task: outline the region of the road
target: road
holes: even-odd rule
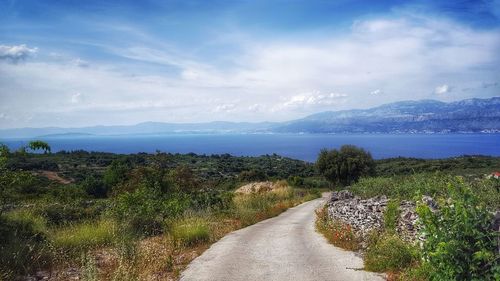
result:
[[[304,203],[289,210],[274,218],[269,219],[229,234],[213,245],[205,252],[191,263],[181,276],[182,281],[208,280],[219,281],[236,281],[241,280],[252,281],[271,280],[275,281],[284,280],[299,280],[304,281],[315,280],[385,280],[380,275],[368,272],[362,271],[363,263],[362,259],[353,252],[346,251],[329,244],[323,236],[315,231],[314,225],[315,215],[314,211],[326,201],[325,197]]]

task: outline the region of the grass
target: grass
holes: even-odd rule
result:
[[[9,212],[1,218],[20,226],[7,228],[21,230],[26,225],[26,238],[10,244],[14,248],[11,252],[29,249],[35,245],[40,245],[39,250],[27,253],[15,265],[11,264],[12,257],[2,254],[9,262],[8,269],[33,264],[33,269],[16,269],[16,272],[32,272],[43,268],[54,271],[55,276],[59,276],[69,267],[80,267],[83,280],[176,280],[182,270],[196,257],[202,254],[209,246],[230,232],[268,218],[278,215],[289,208],[320,196],[320,191],[288,187],[283,181],[282,187],[269,192],[255,194],[234,196],[228,207],[221,209],[191,210],[180,216],[170,218],[166,226],[167,231],[160,235],[149,237],[135,235],[131,232],[122,231],[128,225],[121,225],[116,221],[106,217],[86,221],[60,225],[48,223],[43,217],[34,212],[23,211]],[[13,272],[0,270],[0,280],[11,279]],[[36,260],[47,260],[52,264],[42,265]],[[32,239],[33,234],[41,239],[35,243]]]
[[[201,217],[188,217],[175,221],[171,226],[171,234],[175,241],[177,241],[187,246],[194,245],[204,242],[208,241],[210,237],[210,230],[207,221]]]
[[[365,269],[370,271],[379,272],[397,272],[410,267],[410,265],[418,260],[416,250],[398,237],[396,234],[385,233],[381,235],[372,238],[369,246],[365,253],[364,260]]]
[[[117,226],[115,222],[111,220],[100,220],[95,222],[84,222],[63,227],[56,230],[50,235],[54,248],[65,253],[77,254],[99,247],[109,245],[113,242],[117,233]]]
[[[396,231],[397,223],[399,218],[400,212],[399,208],[400,204],[399,200],[395,200],[393,199],[388,202],[386,209],[384,213],[384,223],[385,231],[393,233],[397,232]]]
[[[222,211],[207,210],[189,211],[182,216],[170,220],[165,223],[168,231],[160,235],[143,239],[137,243],[127,258],[123,258],[124,247],[117,244],[108,250],[114,255],[114,260],[107,265],[101,266],[99,280],[174,280],[178,279],[182,270],[195,258],[203,253],[209,246],[231,232],[264,219],[277,215],[291,207],[320,196],[320,192],[312,190],[284,187],[273,191],[265,193],[245,195],[238,195],[234,197],[230,208]],[[129,245],[130,242],[121,244]]]

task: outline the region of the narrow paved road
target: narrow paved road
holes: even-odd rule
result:
[[[182,274],[181,280],[186,281],[196,280],[233,281],[244,280],[251,281],[274,280],[298,280],[302,281],[315,280],[384,280],[380,275],[359,270],[363,267],[362,259],[351,252],[340,249],[328,244],[325,238],[315,231],[314,225],[315,215],[314,211],[325,202],[326,198],[320,198],[292,208],[278,216],[237,231],[231,233],[213,245],[204,253],[193,261]]]

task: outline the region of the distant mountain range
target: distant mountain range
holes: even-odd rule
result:
[[[239,122],[180,123],[147,122],[129,126],[99,126],[76,128],[60,128],[56,127],[5,129],[0,130],[0,138],[69,137],[91,135],[132,135],[155,134],[188,133],[496,133],[500,132],[500,96],[487,99],[470,99],[447,103],[434,100],[406,101],[392,103],[368,109],[360,109],[337,111],[330,111],[314,114],[301,119],[284,122],[263,122],[259,123]]]

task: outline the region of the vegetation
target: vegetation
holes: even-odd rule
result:
[[[45,147],[43,142],[34,141],[29,146],[30,150],[10,152],[6,146],[1,146],[0,155],[0,280],[8,280],[42,269],[50,269],[55,276],[63,274],[61,279],[69,279],[63,275],[66,267],[80,267],[81,276],[91,280],[132,280],[143,279],[160,274],[175,278],[189,261],[228,232],[276,215],[297,204],[321,196],[316,188],[325,183],[315,178],[314,165],[274,155],[258,157],[233,157],[229,155],[187,155],[159,153],[149,154],[121,155],[80,151],[50,153],[50,147]],[[249,180],[282,180],[277,184],[282,187],[267,193],[234,196],[233,190]],[[285,179],[300,177],[300,186],[291,187]],[[100,255],[109,256],[108,264],[97,263],[95,258]],[[28,153],[40,149],[47,153]]]
[[[320,173],[327,179],[337,184],[348,185],[356,181],[361,177],[366,176],[373,175],[375,171],[375,163],[371,156],[371,154],[363,149],[350,145],[344,145],[338,150],[334,149],[329,151],[325,149],[321,151],[316,164]]]
[[[320,208],[316,212],[317,219],[316,220],[316,229],[325,236],[326,239],[332,244],[338,247],[348,250],[355,251],[359,249],[360,247],[361,238],[356,236],[350,226],[344,223],[337,221],[331,220],[328,216],[327,207]]]
[[[365,269],[380,272],[389,272],[390,280],[500,280],[500,260],[498,254],[498,245],[499,233],[492,229],[492,212],[500,209],[500,181],[485,176],[500,169],[499,157],[466,156],[455,158],[430,160],[403,158],[384,159],[376,161],[376,176],[365,175],[357,181],[351,180],[349,190],[363,198],[368,198],[384,195],[390,198],[384,214],[384,226],[382,230],[373,232],[366,241],[357,240],[358,247],[349,243],[354,235],[348,225],[328,219],[325,209],[318,211],[316,224],[317,228],[332,244],[348,249],[359,249],[359,243],[367,245],[364,251]],[[419,203],[418,211],[421,227],[420,235],[426,237],[422,244],[412,244],[403,240],[397,233],[396,228],[400,214],[399,205],[402,199]],[[326,167],[325,163],[339,161],[326,159],[338,159],[324,151],[318,158],[318,167]],[[437,210],[432,210],[420,201],[423,195],[430,196],[438,202]],[[329,176],[327,169],[323,168],[322,173],[330,180],[334,179],[338,185],[343,183],[335,176]],[[341,170],[340,165],[332,166],[334,172]]]
[[[382,235],[374,234],[365,253],[364,260],[365,268],[370,271],[381,272],[392,272],[404,270],[409,267],[418,260],[418,251],[405,242],[394,233],[383,233]]]
[[[500,168],[500,158],[470,156],[437,160],[398,158],[374,161],[368,152],[352,146],[344,146],[340,150],[322,151],[316,165],[275,155],[255,157],[235,157],[228,155],[207,155],[159,153],[153,154],[142,153],[126,155],[80,151],[51,153],[49,144],[33,142],[22,150],[12,152],[5,146],[0,146],[0,280],[9,280],[42,269],[52,270],[55,275],[63,273],[66,267],[80,267],[82,277],[92,280],[137,280],[159,275],[173,279],[195,256],[229,232],[279,214],[288,208],[320,196],[320,189],[349,185],[353,192],[363,197],[386,195],[391,199],[385,214],[385,230],[370,241],[366,256],[367,268],[379,271],[399,271],[401,278],[421,280],[455,278],[498,278],[498,260],[492,251],[496,235],[487,229],[490,211],[500,207],[500,187],[498,179],[486,179],[484,175]],[[428,195],[440,201],[440,212],[430,212],[422,206],[419,210],[426,235],[432,236],[421,249],[400,240],[394,232],[399,214],[398,202],[402,200],[420,201],[421,195]],[[317,228],[332,244],[351,250],[358,250],[360,241],[348,225],[330,221],[324,208],[318,212]],[[243,195],[233,193],[234,189],[249,181],[272,180],[282,187],[271,192]],[[95,261],[100,256],[108,257],[105,263]]]
[[[421,218],[424,233],[426,238],[422,250],[425,264],[431,269],[430,276],[432,280],[500,280],[500,261],[498,253],[497,244],[499,233],[491,227],[492,215],[482,202],[481,203],[466,184],[449,186],[449,200],[440,200],[439,212],[434,212],[426,205],[419,206],[418,212]]]

